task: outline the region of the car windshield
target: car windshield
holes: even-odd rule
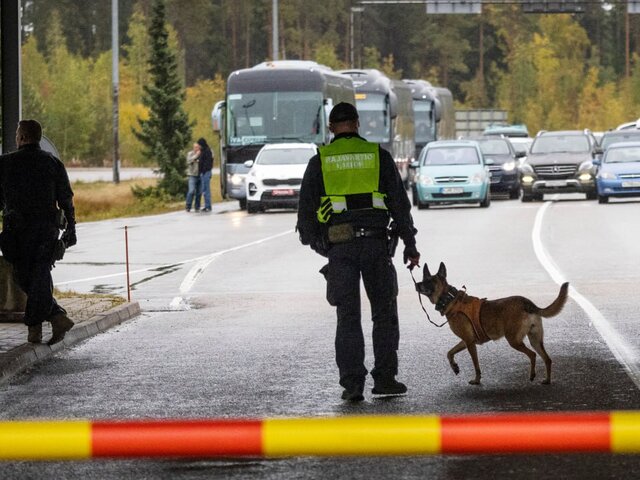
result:
[[[608,150],[604,158],[604,163],[615,163],[636,162],[640,162],[640,146],[637,147],[613,148]]]
[[[541,154],[550,153],[584,153],[590,151],[590,146],[587,137],[583,135],[544,135],[536,138],[531,148],[531,153]]]
[[[424,159],[423,165],[431,166],[452,165],[466,165],[479,164],[480,162],[477,151],[474,147],[468,147],[448,147],[428,149]]]
[[[510,154],[510,150],[506,140],[497,139],[495,140],[485,140],[479,142],[480,148],[483,154],[488,155],[506,155]]]
[[[603,150],[615,143],[624,142],[636,142],[640,141],[640,131],[636,132],[627,132],[623,134],[604,135],[601,141],[601,146]]]
[[[262,165],[282,165],[307,164],[310,159],[315,153],[315,151],[311,149],[299,148],[293,148],[289,149],[270,149],[262,151],[258,156],[255,163]]]

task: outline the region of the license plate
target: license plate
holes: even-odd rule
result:
[[[461,187],[445,187],[441,189],[441,193],[444,194],[460,194],[464,192],[464,189]]]
[[[294,191],[291,189],[276,189],[278,190],[273,190],[272,193],[273,196],[292,196],[294,195]]]
[[[546,186],[551,187],[563,187],[567,186],[567,184],[566,180],[548,180],[550,181],[546,181]]]
[[[636,188],[640,187],[640,181],[626,181],[621,184],[623,188]]]

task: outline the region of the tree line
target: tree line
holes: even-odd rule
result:
[[[484,5],[482,15],[426,15],[425,6],[413,4],[365,6],[364,12],[351,14],[351,8],[360,4],[354,0],[279,0],[279,50],[281,58],[314,60],[334,68],[349,68],[352,53],[356,67],[381,69],[394,78],[421,78],[452,90],[458,108],[501,108],[508,111],[510,121],[526,123],[532,133],[540,129],[590,128],[602,131],[640,116],[640,62],[636,49],[640,44],[640,16],[625,14],[626,3],[613,2],[606,7],[590,2],[584,14],[523,14],[518,5]],[[53,140],[65,161],[97,166],[111,162],[111,4],[102,0],[29,0],[24,2],[23,27],[23,115],[42,119],[46,135]],[[181,82],[186,89],[183,107],[193,125],[193,139],[203,136],[215,144],[210,125],[210,112],[214,102],[224,97],[224,82],[230,71],[251,66],[271,58],[271,0],[165,0],[170,48],[177,60]],[[120,0],[120,154],[124,165],[157,165],[139,141],[140,119],[148,120],[149,110],[143,103],[144,86],[150,82],[149,63],[151,48],[148,34],[153,0]]]

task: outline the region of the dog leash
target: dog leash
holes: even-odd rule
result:
[[[413,269],[408,267],[415,287],[416,285],[416,289],[421,307],[425,314],[429,322],[433,325],[439,328],[442,327],[448,323],[448,319],[444,322],[442,324],[438,324],[432,321],[424,305],[422,300],[422,296],[419,291],[417,291],[417,283],[413,274]]]

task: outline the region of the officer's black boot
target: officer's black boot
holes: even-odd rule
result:
[[[356,387],[345,389],[342,394],[342,399],[352,402],[359,402],[364,400],[363,391],[363,386],[356,386]]]
[[[52,327],[52,331],[53,333],[51,338],[46,344],[51,345],[58,343],[63,340],[67,332],[74,326],[74,322],[64,313],[59,313],[54,315],[50,320]]]
[[[403,383],[399,382],[393,378],[388,379],[384,379],[376,380],[372,392],[373,395],[384,396],[397,396],[406,394],[408,388]]]
[[[41,343],[42,339],[42,324],[37,324],[39,325],[28,326],[28,342],[31,343]]]

